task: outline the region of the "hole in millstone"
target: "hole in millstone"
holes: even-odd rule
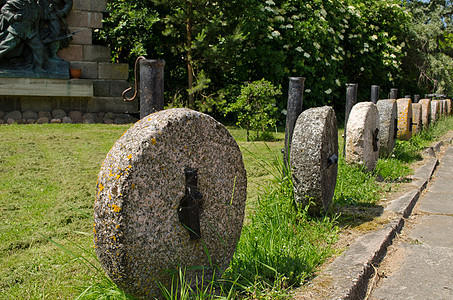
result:
[[[379,130],[377,127],[373,133],[373,151],[375,152],[379,151]]]
[[[397,139],[398,125],[398,119],[395,118],[394,121],[394,134],[393,138],[396,140]]]
[[[201,207],[201,203],[202,195],[197,186],[198,182],[197,174],[198,170],[188,167],[185,170],[185,194],[180,203],[178,209],[178,213],[179,221],[185,226],[188,231],[190,236],[190,240],[196,240],[201,238],[200,222],[199,211]]]
[[[336,154],[332,154],[328,159],[328,162],[327,167],[329,167],[334,164],[338,163],[338,156]]]

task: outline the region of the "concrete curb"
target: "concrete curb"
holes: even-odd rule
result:
[[[337,257],[329,267],[319,275],[328,279],[332,286],[327,289],[328,295],[323,295],[328,299],[363,299],[366,297],[368,286],[371,276],[375,273],[375,269],[384,257],[396,234],[400,232],[405,223],[405,219],[409,217],[422,192],[427,186],[439,163],[438,159],[435,156],[440,150],[444,142],[439,142],[428,149],[430,151],[425,154],[435,154],[433,158],[425,158],[426,162],[414,172],[412,177],[414,189],[408,192],[392,202],[383,210],[397,216],[393,220],[388,223],[383,229],[363,235],[353,242],[350,246],[341,256]],[[446,142],[451,144],[451,140]]]

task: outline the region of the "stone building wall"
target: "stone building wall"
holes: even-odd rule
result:
[[[50,111],[55,109],[78,110],[85,112],[138,113],[138,102],[123,102],[121,92],[131,85],[128,81],[128,65],[110,63],[110,48],[93,44],[92,36],[95,29],[102,28],[103,13],[106,12],[106,0],[73,0],[73,7],[66,19],[70,32],[80,31],[75,34],[68,48],[63,48],[58,52],[58,56],[69,63],[71,68],[82,69],[81,79],[72,79],[68,80],[58,79],[1,78],[0,79],[0,111],[21,110]]]

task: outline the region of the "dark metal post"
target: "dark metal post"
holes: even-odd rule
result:
[[[420,95],[416,94],[415,96],[414,94],[414,103],[418,103],[420,100]]]
[[[289,149],[291,145],[294,129],[298,116],[302,113],[303,96],[305,77],[289,77],[289,85],[288,94],[287,111],[286,120],[285,137],[284,160],[286,168],[287,161],[289,157]]]
[[[389,99],[397,99],[398,91],[398,89],[394,88],[393,87],[390,91],[390,94]]]
[[[376,104],[379,99],[379,97],[380,87],[377,85],[372,85],[371,88],[371,102],[375,103]]]
[[[141,119],[150,114],[164,109],[164,72],[165,60],[157,60],[141,59],[139,63],[140,65],[140,117]]]
[[[346,86],[347,90],[346,91],[346,97],[345,114],[344,135],[344,148],[343,150],[345,154],[346,136],[347,128],[347,124],[349,117],[351,111],[353,107],[357,102],[357,96],[358,84],[354,83],[350,83],[346,84]]]

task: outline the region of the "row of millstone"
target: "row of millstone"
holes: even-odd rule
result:
[[[93,113],[84,113],[80,111],[69,111],[68,113],[62,109],[56,109],[51,112],[47,111],[42,111],[38,112],[30,110],[22,112],[17,110],[9,112],[4,112],[0,111],[0,124],[5,124],[9,125],[14,124],[35,124],[58,123],[74,124],[77,123],[86,123],[90,124],[94,123],[113,124],[123,124],[134,123],[139,120],[128,114],[119,114],[110,112],[104,113],[105,112]]]
[[[392,99],[380,100],[375,104],[371,102],[362,102],[355,104],[350,112],[345,131],[345,161],[349,164],[361,165],[367,171],[372,171],[376,166],[379,157],[387,157],[392,154],[397,139],[407,140],[443,116],[450,115],[452,110],[451,100],[437,100],[423,99],[414,104],[410,98],[401,99]],[[295,200],[303,206],[310,205],[309,210],[313,215],[329,209],[334,195],[337,177],[338,146],[337,125],[334,110],[330,107],[323,107],[311,108],[302,112],[297,119],[292,138],[290,157],[291,172],[293,180]]]
[[[452,102],[450,99],[442,100],[421,99],[418,103],[413,103],[410,98],[380,100],[375,104],[371,102],[361,102],[356,104],[352,109],[347,123],[345,145],[345,159],[347,163],[362,165],[368,171],[372,171],[376,166],[377,161],[379,157],[388,157],[393,151],[397,139],[404,140],[409,140],[413,134],[419,133],[422,129],[428,127],[442,116],[450,115],[452,110]]]
[[[132,126],[114,145],[103,162],[98,178],[94,214],[94,237],[95,249],[100,262],[110,278],[125,292],[140,298],[159,298],[161,284],[170,289],[172,279],[170,270],[186,267],[185,279],[194,282],[196,277],[209,281],[213,274],[220,275],[228,267],[239,239],[243,223],[246,198],[247,179],[241,152],[236,142],[223,125],[207,115],[187,109],[178,108],[160,111],[146,116]],[[290,152],[290,162],[296,201],[302,204],[315,203],[309,206],[310,211],[317,212],[329,208],[334,194],[338,169],[338,132],[335,112],[331,106],[306,109],[298,116],[292,137]],[[367,159],[377,160],[386,134],[395,138],[407,138],[414,125],[423,124],[423,112],[430,114],[433,121],[442,111],[440,102],[430,101],[428,109],[422,100],[420,104],[421,117],[413,117],[418,105],[413,106],[410,99],[380,100],[377,105],[371,102],[360,102],[353,107],[347,124],[346,141],[346,155],[349,162],[368,166]],[[445,103],[446,111],[451,112],[451,102]],[[392,152],[394,144],[387,151]]]

